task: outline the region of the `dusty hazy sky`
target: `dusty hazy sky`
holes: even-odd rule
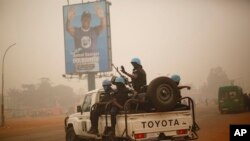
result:
[[[148,82],[157,76],[162,75],[180,74],[182,78],[182,83],[190,83],[198,87],[205,83],[210,69],[219,66],[227,73],[230,79],[236,79],[250,93],[250,1],[236,0],[129,0],[110,0],[112,4],[110,8],[111,18],[112,54],[115,65],[122,65],[126,66],[127,70],[131,70],[130,59],[135,56],[141,58],[144,67],[148,75]],[[5,90],[12,88],[20,88],[22,84],[38,83],[40,77],[49,77],[54,84],[64,84],[74,87],[77,92],[80,88],[87,89],[86,80],[72,80],[68,81],[61,76],[65,71],[63,20],[62,6],[67,4],[67,0],[0,0],[0,39],[1,65],[3,53],[10,44],[15,42],[18,44],[10,50],[6,56],[5,69]],[[70,4],[82,2],[80,0],[70,0]],[[98,84],[103,79],[99,79],[96,84]]]

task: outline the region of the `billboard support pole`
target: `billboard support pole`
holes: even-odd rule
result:
[[[94,90],[95,88],[95,74],[97,73],[90,73],[92,72],[88,73],[88,91]]]

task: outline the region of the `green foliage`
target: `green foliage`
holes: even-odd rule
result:
[[[8,93],[9,101],[8,99],[9,104],[8,105],[13,108],[23,108],[28,109],[30,108],[35,109],[44,108],[61,107],[67,109],[70,107],[74,106],[77,97],[72,88],[67,86],[63,85],[52,86],[49,79],[47,78],[41,78],[39,84],[23,84],[22,86],[23,90],[11,89],[10,89]]]
[[[217,97],[219,87],[223,86],[229,83],[230,82],[227,75],[221,67],[215,67],[217,68],[212,68],[209,73],[207,79],[207,84],[201,87],[200,92],[202,94],[204,94],[208,96],[209,97]]]

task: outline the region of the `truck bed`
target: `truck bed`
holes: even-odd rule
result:
[[[115,134],[120,137],[128,136],[132,138],[134,138],[136,134],[142,134],[147,135],[145,139],[154,138],[159,136],[159,133],[163,133],[166,136],[179,136],[177,132],[175,131],[182,130],[186,130],[185,134],[181,135],[182,136],[188,135],[190,129],[192,125],[192,120],[191,111],[187,110],[185,111],[177,111],[163,112],[145,113],[131,114],[127,114],[127,136],[126,133],[125,114],[121,114],[117,115],[116,133]],[[106,117],[107,116],[103,115],[99,117],[99,133],[103,133],[106,126]],[[107,119],[107,123],[109,127],[110,125],[110,117],[108,114]]]

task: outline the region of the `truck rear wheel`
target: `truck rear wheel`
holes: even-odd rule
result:
[[[146,95],[150,102],[154,105],[158,112],[159,111],[168,111],[174,109],[179,97],[180,97],[180,93],[175,82],[171,79],[167,77],[158,77],[151,81],[149,85],[148,86]]]
[[[66,132],[66,141],[79,141],[79,140],[76,135],[74,131],[73,127],[69,127]]]

